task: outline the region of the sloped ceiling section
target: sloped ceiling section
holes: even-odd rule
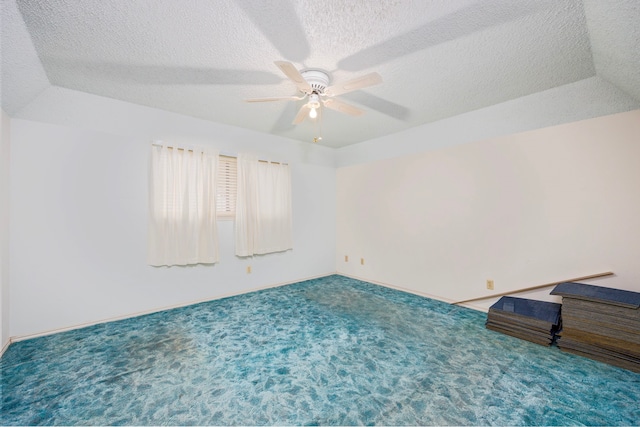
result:
[[[342,147],[591,78],[598,75],[640,102],[640,34],[640,3],[636,0],[478,0],[388,0],[352,2],[337,0],[192,0],[188,1],[48,0],[3,0],[3,108],[11,114],[25,106],[43,86],[54,85],[308,142],[319,135],[326,146]],[[357,118],[324,107],[319,119],[306,118],[299,126],[291,123],[304,101],[246,103],[247,98],[299,96],[295,85],[273,63],[277,60],[289,61],[298,69],[321,69],[329,74],[333,85],[373,72],[381,74],[384,83],[341,95],[340,99],[365,111]],[[630,108],[627,96],[619,111]]]
[[[32,101],[42,92],[51,85],[33,45],[21,15],[15,2],[2,0],[0,4],[1,10],[0,22],[1,34],[0,45],[1,89],[2,109],[9,114],[13,115]]]
[[[601,77],[615,85],[636,99],[640,101],[640,1],[612,2],[597,0],[586,0],[585,5],[587,20],[587,27],[589,31],[596,73]]]

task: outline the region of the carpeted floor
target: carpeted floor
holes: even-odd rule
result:
[[[432,425],[640,425],[640,375],[631,372],[489,331],[484,328],[486,314],[339,276],[324,278],[11,344],[0,361],[2,401],[0,425],[33,425]]]

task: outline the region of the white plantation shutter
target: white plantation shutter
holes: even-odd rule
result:
[[[216,199],[216,209],[218,218],[235,219],[237,191],[237,162],[236,158],[225,156],[219,156],[218,169],[218,179]]]

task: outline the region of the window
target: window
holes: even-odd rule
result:
[[[219,219],[233,220],[235,218],[237,191],[237,159],[233,157],[225,156],[220,155],[218,163],[218,179],[216,197],[216,214]]]
[[[219,261],[217,219],[235,220],[236,255],[241,256],[285,251],[292,248],[291,173],[288,165],[258,160],[257,155],[251,153],[241,154],[239,158],[220,156],[217,150],[206,148],[178,148],[152,143],[150,167],[148,257],[148,264],[156,266],[211,264]]]

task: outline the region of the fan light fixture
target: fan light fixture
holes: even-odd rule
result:
[[[307,105],[310,109],[309,116],[310,118],[315,119],[317,116],[317,110],[320,106],[320,100],[318,95],[315,91],[313,93],[309,95],[309,101]]]

